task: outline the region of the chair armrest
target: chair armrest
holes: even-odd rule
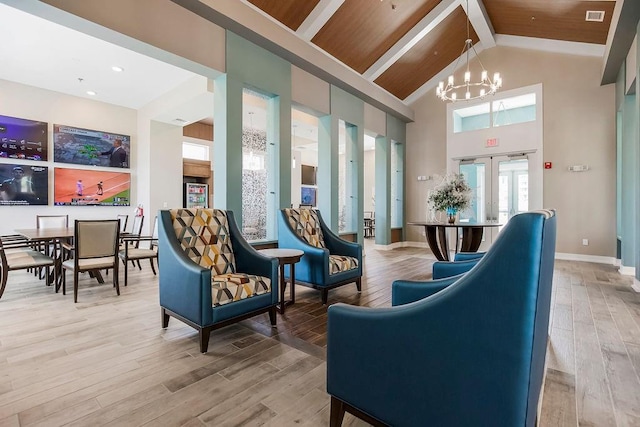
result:
[[[323,230],[325,244],[331,254],[349,256],[361,260],[362,258],[362,246],[357,243],[347,241],[337,236],[329,230],[326,232]]]
[[[433,264],[432,269],[433,275],[433,279],[439,279],[458,275],[467,272],[473,268],[478,262],[480,258],[472,259],[465,261],[448,262],[442,261],[438,261]]]
[[[430,296],[444,289],[459,279],[463,275],[459,275],[437,280],[427,281],[415,281],[397,280],[392,283],[392,306],[397,306],[411,303]]]
[[[159,249],[158,253],[159,277],[159,289],[160,305],[186,318],[199,325],[204,326],[212,323],[211,270],[195,263],[183,252],[173,230],[169,211],[161,211],[159,219]]]
[[[457,252],[454,257],[454,261],[459,261],[476,260],[483,257],[485,254],[485,252]]]

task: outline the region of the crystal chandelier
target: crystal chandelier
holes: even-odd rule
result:
[[[498,72],[494,73],[493,79],[489,78],[488,73],[484,67],[472,43],[470,32],[468,0],[467,1],[467,38],[461,54],[455,64],[454,71],[458,68],[458,64],[464,54],[466,61],[466,70],[464,74],[464,82],[455,85],[454,76],[450,74],[446,85],[442,80],[439,84],[436,90],[436,95],[443,101],[472,100],[482,98],[488,95],[493,95],[502,85],[502,78]],[[472,81],[469,64],[471,50],[474,53],[482,70],[479,81]],[[463,97],[458,98],[457,93],[458,89],[462,89],[464,93]]]

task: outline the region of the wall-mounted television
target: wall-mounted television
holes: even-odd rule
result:
[[[317,189],[314,187],[301,187],[301,200],[300,204],[303,205],[316,207],[316,201]]]
[[[0,157],[5,158],[43,161],[47,160],[48,123],[13,117],[0,115]]]
[[[97,166],[129,168],[130,154],[130,136],[63,125],[53,124],[54,144],[54,161],[57,162]]]
[[[130,206],[130,174],[126,172],[117,172],[61,168],[54,168],[54,205],[61,206]]]
[[[17,164],[0,164],[0,206],[33,205],[48,205],[48,167]]]
[[[316,172],[317,168],[313,166],[303,164],[301,167],[301,185],[316,185]]]

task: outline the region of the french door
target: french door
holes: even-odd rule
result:
[[[503,155],[459,160],[458,171],[465,176],[466,180],[472,189],[471,207],[460,213],[460,222],[469,222],[482,223],[486,222],[499,223],[501,227],[485,229],[485,234],[479,250],[487,250],[501,229],[513,215],[530,210],[529,195],[529,157],[527,154]]]

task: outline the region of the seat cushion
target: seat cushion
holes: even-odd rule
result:
[[[127,255],[129,260],[136,259],[143,259],[157,257],[157,248],[152,249],[144,248],[128,248]],[[122,249],[119,253],[120,258],[124,259],[125,255],[125,251]]]
[[[10,250],[5,252],[6,257],[9,270],[16,270],[39,266],[54,265],[54,260],[50,257],[45,255],[37,251],[25,249],[19,250]]]
[[[315,210],[311,209],[296,209],[286,208],[284,211],[291,226],[302,239],[311,245],[320,248],[326,248],[318,216]]]
[[[329,255],[329,274],[334,274],[342,272],[349,270],[358,268],[358,260],[352,257],[339,255]]]
[[[97,269],[109,268],[113,268],[114,264],[114,257],[110,256],[111,257],[104,257],[85,259],[80,259],[78,262],[79,269],[82,271]],[[63,262],[62,266],[66,269],[73,270],[75,267],[74,260],[70,259]]]
[[[271,283],[269,278],[241,273],[230,273],[227,274],[212,276],[212,301],[214,307],[223,305],[258,295],[269,293],[271,290]]]
[[[235,261],[226,212],[218,209],[177,209],[171,211],[174,230],[177,237],[185,254],[196,263],[212,270],[212,275],[217,275],[236,272]]]

